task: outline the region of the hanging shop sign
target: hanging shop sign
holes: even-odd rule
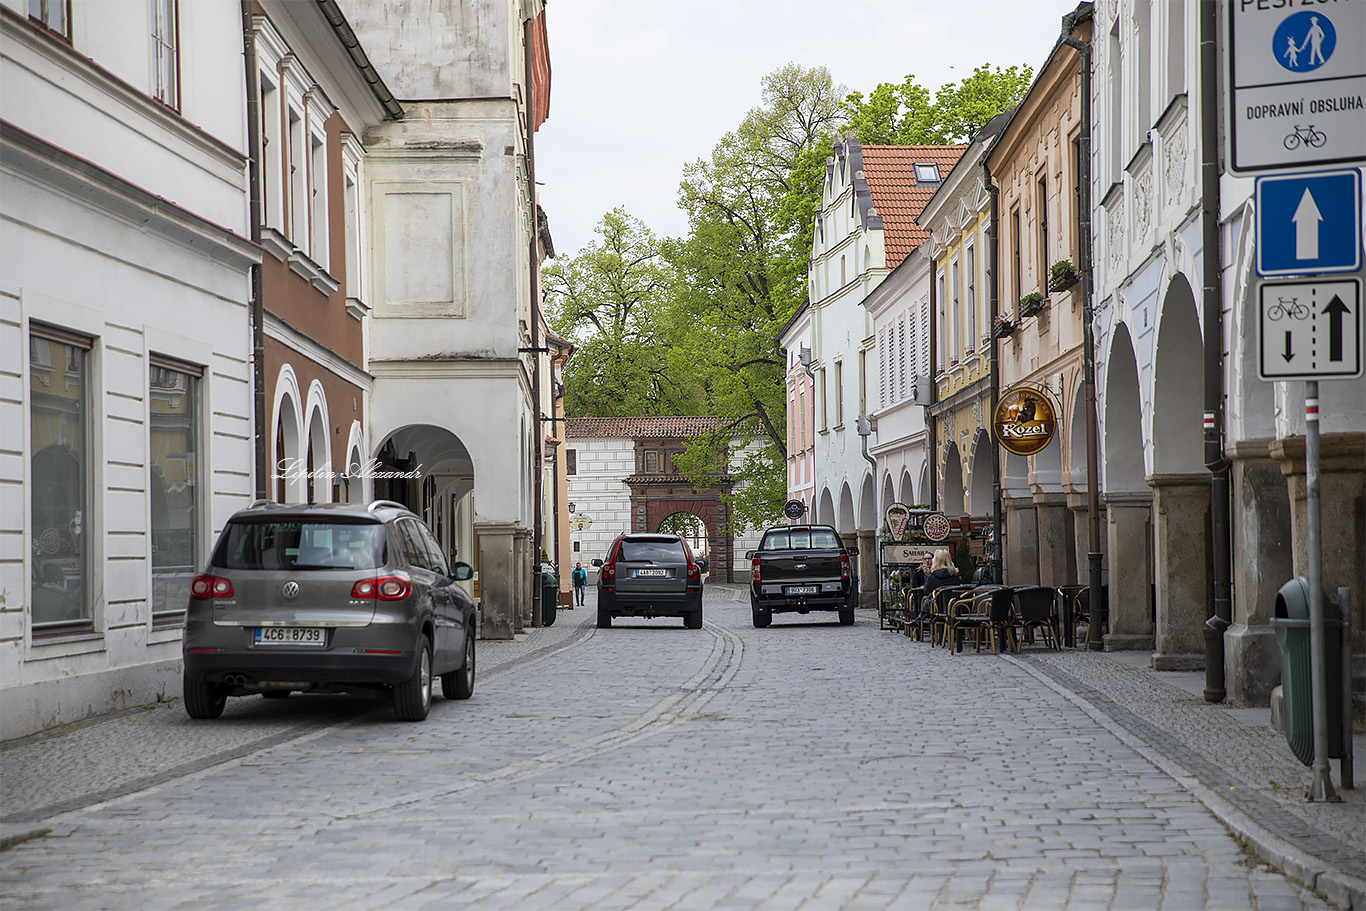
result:
[[[885,510],[885,520],[889,538],[899,541],[906,541],[906,535],[911,516],[911,510],[907,505],[900,503],[891,503]]]
[[[994,433],[1003,448],[1016,455],[1030,456],[1044,449],[1052,440],[1056,431],[1056,412],[1049,398],[1041,390],[1026,386],[1019,386],[1006,390],[1002,395],[993,416]]]

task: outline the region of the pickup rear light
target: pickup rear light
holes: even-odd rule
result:
[[[232,597],[234,592],[231,582],[226,579],[205,574],[201,574],[194,577],[191,585],[190,594],[192,599],[201,600]]]
[[[840,554],[840,562],[841,578],[848,581],[851,577],[851,568],[849,556],[846,554]]]
[[[761,583],[761,562],[758,556],[752,557],[752,581],[755,583]]]
[[[384,601],[397,601],[408,597],[412,591],[410,579],[405,574],[395,574],[382,577],[358,580],[353,586],[351,597],[355,599],[376,599]]]

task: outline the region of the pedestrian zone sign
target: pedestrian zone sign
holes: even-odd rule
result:
[[[1345,379],[1363,376],[1362,341],[1361,281],[1356,277],[1345,279],[1292,282],[1265,282],[1259,288],[1258,376],[1267,381]]]
[[[1361,171],[1353,169],[1257,177],[1255,193],[1256,225],[1256,272],[1263,277],[1349,272],[1360,270],[1362,259],[1362,218]]]
[[[1226,5],[1228,20],[1228,166],[1235,173],[1354,164],[1366,158],[1366,2],[1303,5],[1282,0],[1236,0]]]

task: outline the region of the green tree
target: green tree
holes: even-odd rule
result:
[[[805,68],[792,63],[763,77],[761,105],[749,111],[736,130],[723,137],[709,157],[686,166],[679,202],[689,216],[690,236],[671,249],[670,258],[678,268],[681,280],[672,313],[680,357],[698,369],[710,412],[721,419],[721,429],[711,437],[695,439],[678,465],[696,485],[716,476],[723,452],[757,443],[759,451],[746,456],[735,470],[742,492],[731,501],[733,530],[769,522],[778,514],[785,495],[785,359],[775,337],[804,299],[811,226],[832,133],[844,124],[843,87],[836,85],[825,67]]]
[[[686,364],[671,363],[672,344],[663,331],[671,323],[665,316],[676,282],[673,268],[664,260],[662,242],[638,220],[619,207],[605,214],[595,233],[599,236],[573,258],[547,266],[542,273],[549,322],[554,332],[573,341],[577,349],[564,371],[567,415],[620,416],[696,413],[701,401]]]
[[[982,65],[959,83],[948,83],[938,89],[931,100],[929,91],[910,74],[900,83],[880,83],[866,98],[859,92],[851,93],[845,101],[851,129],[866,144],[959,144],[968,142],[994,116],[1018,104],[1027,92],[1032,76],[1032,68],[1027,65],[1004,68]]]

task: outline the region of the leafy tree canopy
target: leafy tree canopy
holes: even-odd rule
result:
[[[959,83],[942,85],[931,98],[929,91],[917,83],[914,75],[909,75],[900,83],[884,83],[877,86],[866,99],[858,92],[851,93],[846,100],[850,126],[864,144],[959,144],[968,142],[993,117],[1019,103],[1027,91],[1034,73],[1029,65],[1012,66],[1005,69],[983,65]]]

